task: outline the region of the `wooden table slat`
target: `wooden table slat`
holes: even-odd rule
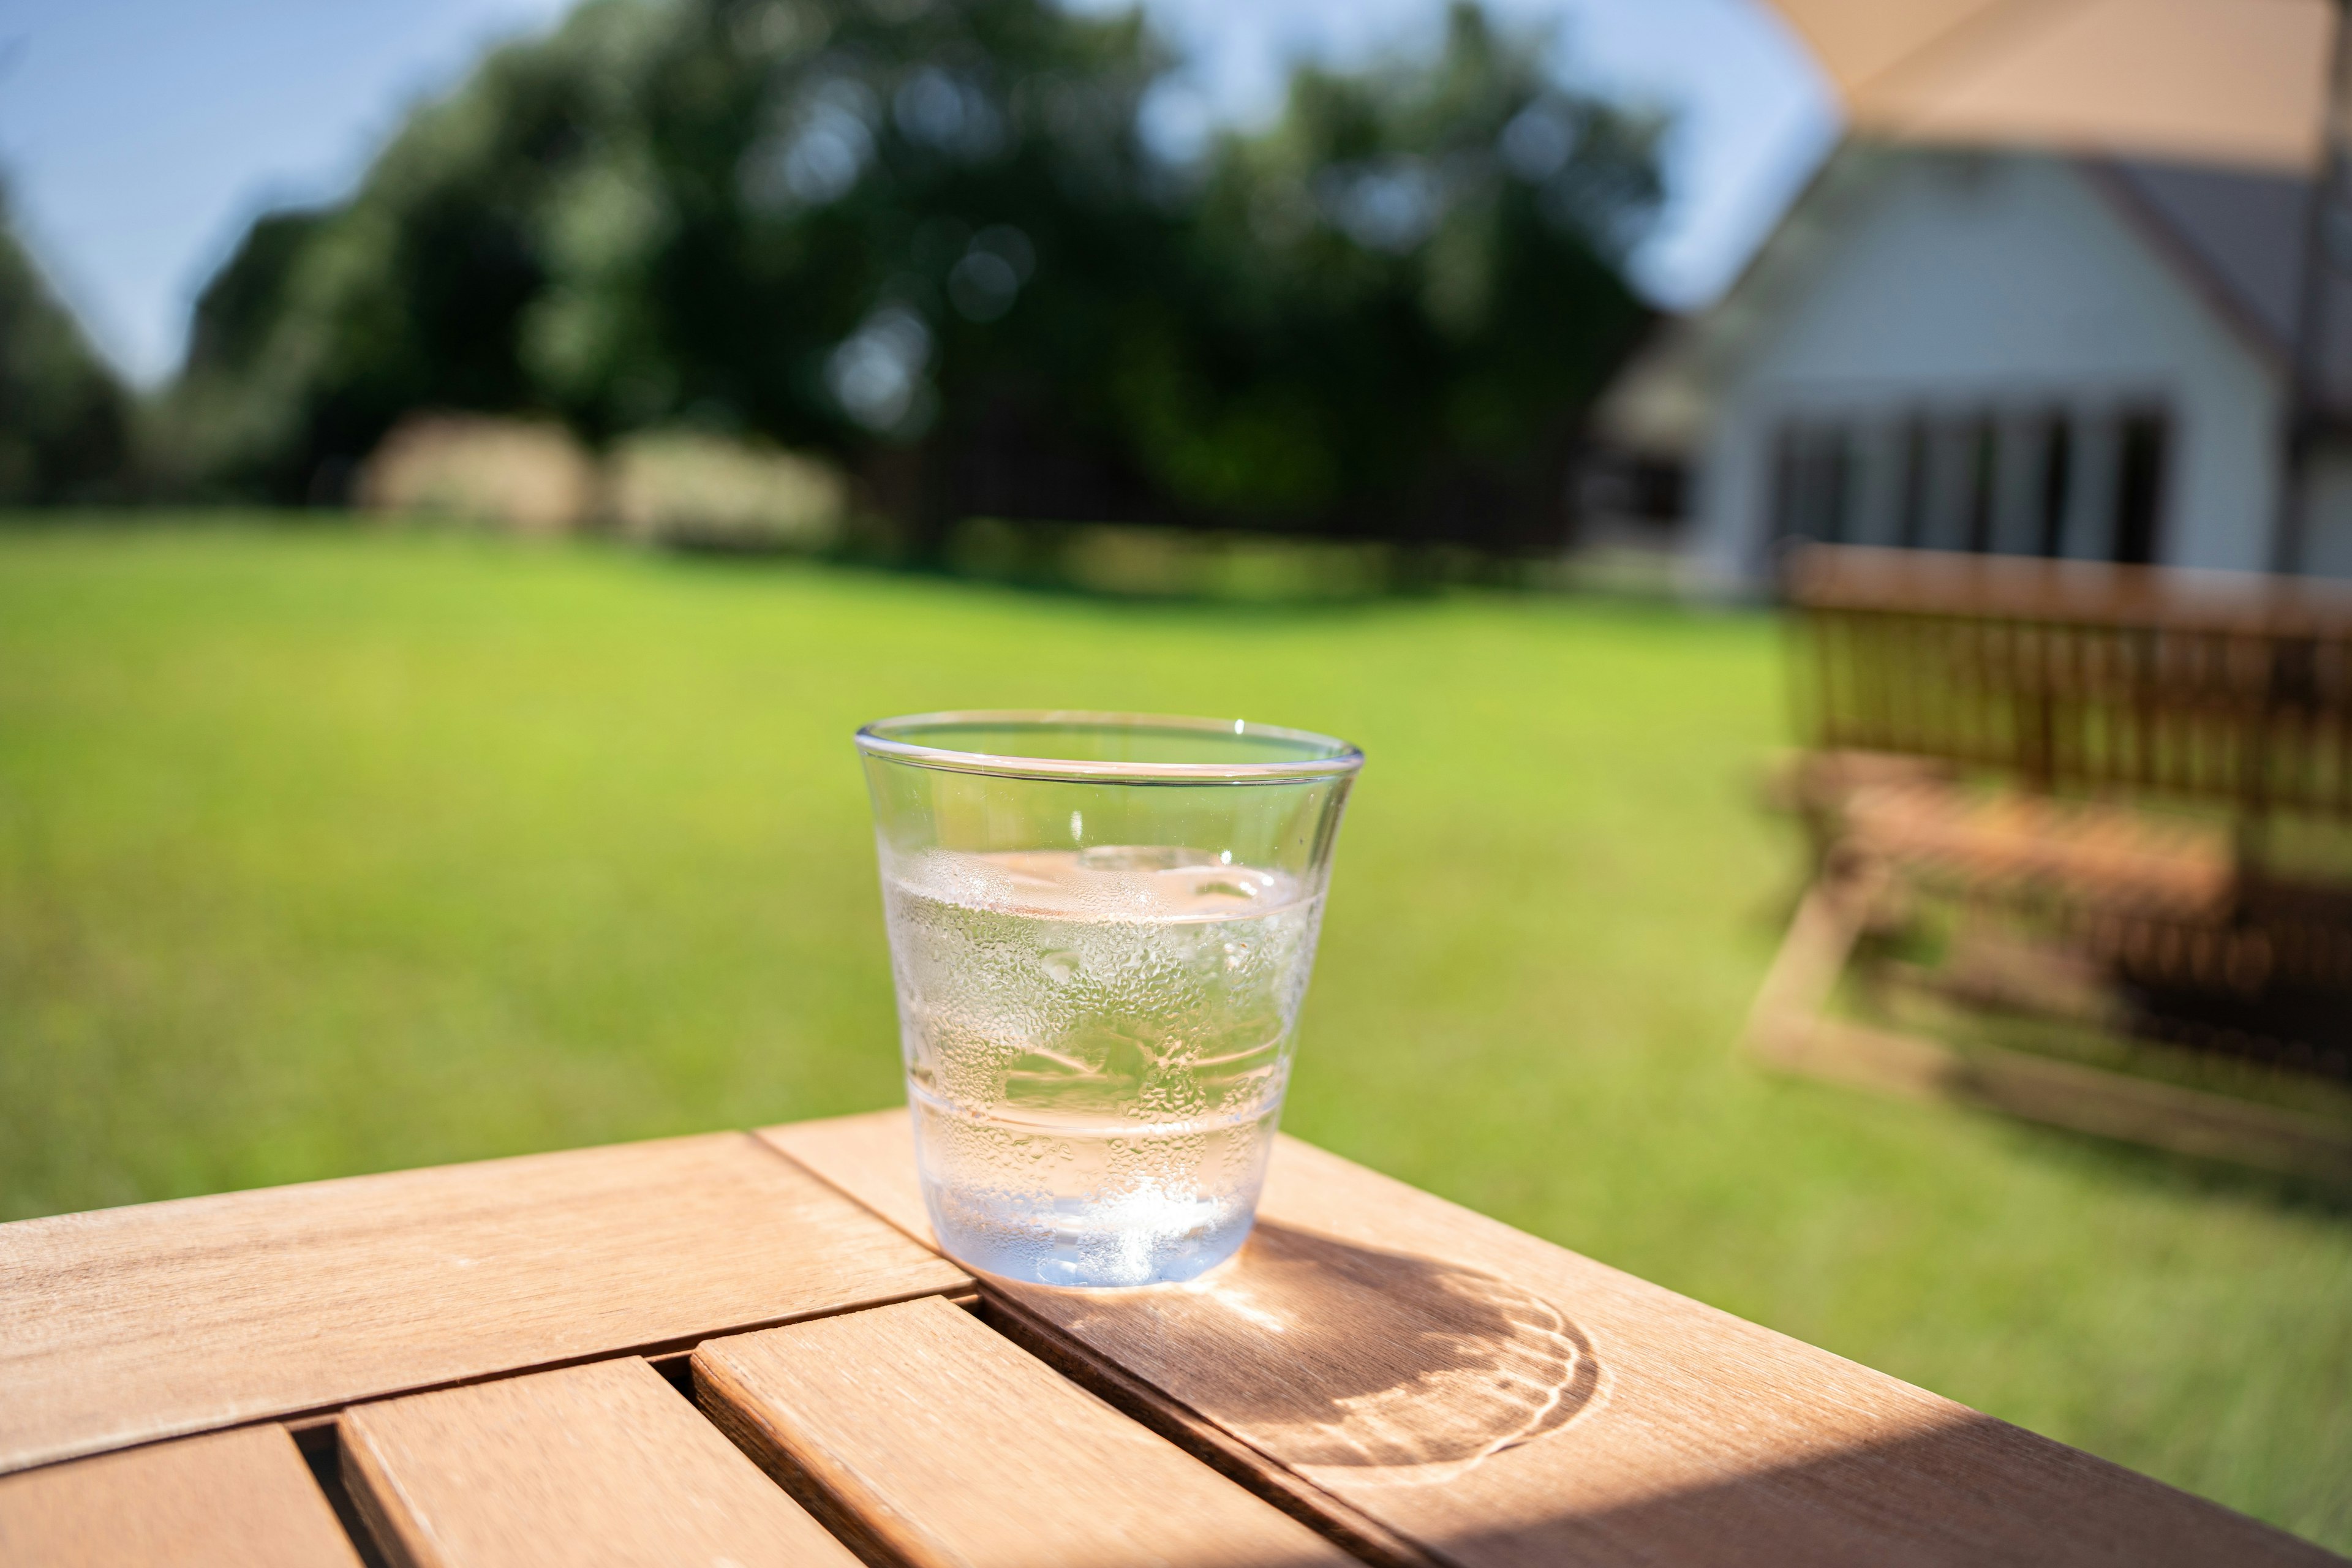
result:
[[[1256,1453],[1307,1500],[1321,1492],[1433,1556],[1468,1568],[1531,1563],[2322,1563],[2340,1559],[2257,1521],[1597,1263],[1287,1138],[1274,1156],[1257,1229],[1240,1258],[1189,1285],[1085,1293],[982,1279],[994,1307],[1225,1435],[1228,1452]],[[770,1142],[911,1234],[927,1238],[904,1112],[769,1129]]]
[[[803,1565],[807,1568],[853,1568],[857,1560],[756,1467],[643,1360],[625,1358],[358,1406],[340,1417],[344,1483],[388,1560],[398,1568],[519,1568],[558,1562],[577,1568],[664,1568],[670,1564]]]
[[[688,1343],[706,1335],[969,1286],[969,1279],[748,1136],[730,1132],[196,1198],[0,1225],[0,1472],[152,1439],[569,1361]]]
[[[692,1357],[698,1398],[719,1424],[843,1532],[913,1568],[1096,1568],[1113,1563],[1343,1568],[1353,1560],[1318,1535],[1070,1383],[958,1308],[932,1299],[707,1342]]]
[[[0,1562],[11,1568],[361,1568],[361,1562],[293,1440],[282,1427],[271,1425],[169,1442],[0,1478]]]

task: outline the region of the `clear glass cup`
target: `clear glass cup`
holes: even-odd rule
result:
[[[857,732],[873,807],[921,1184],[932,1224],[945,1250],[971,1267],[1013,1279],[1064,1286],[1128,1286],[1190,1279],[1232,1255],[1248,1235],[1282,1103],[1342,810],[1363,756],[1355,746],[1320,735],[1229,721],[1099,713],[975,711],[887,719]]]

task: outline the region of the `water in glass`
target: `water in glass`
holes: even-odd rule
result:
[[[1164,847],[1105,847],[998,853],[929,850],[886,859],[884,889],[926,1204],[949,1252],[992,1273],[1049,1284],[1131,1285],[1192,1278],[1237,1249],[1250,1226],[1289,1066],[1293,1030],[1309,975],[1322,900],[1294,877],[1202,851]]]

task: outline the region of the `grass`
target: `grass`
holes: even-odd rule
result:
[[[1728,1050],[1785,912],[1795,847],[1753,802],[1756,771],[1782,733],[1777,634],[1769,620],[1587,602],[1462,597],[1304,611],[1110,605],[807,567],[721,565],[428,536],[221,526],[0,531],[0,1217],[869,1108],[896,1099],[895,1033],[864,797],[846,737],[866,718],[947,706],[1083,706],[1242,714],[1357,738],[1371,756],[1346,830],[1287,1125],[1304,1136],[1538,1234],[2334,1545],[2352,1547],[2352,1210],[2276,1184],[1978,1116],[1763,1077]]]

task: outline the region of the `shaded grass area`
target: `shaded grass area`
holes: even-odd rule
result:
[[[10,1217],[311,1177],[862,1110],[896,1099],[895,1029],[864,795],[846,737],[866,718],[950,706],[1084,706],[1235,714],[1347,734],[1371,755],[1346,830],[1286,1125],[1305,1137],[1589,1254],[2336,1545],[2352,1532],[2352,1210],[2326,1197],[1958,1111],[1768,1079],[1729,1054],[1791,889],[1795,845],[1753,805],[1755,772],[1781,732],[1778,636],[1769,620],[1574,601],[1466,597],[1297,610],[1118,605],[806,567],[695,563],[420,536],[222,527],[0,532],[0,1215]]]

